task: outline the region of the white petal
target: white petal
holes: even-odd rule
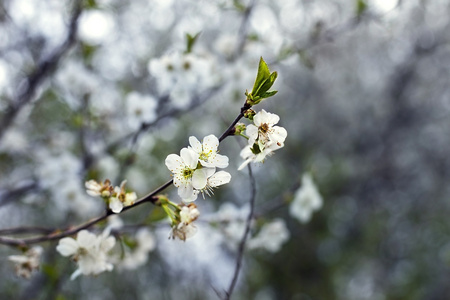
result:
[[[115,213],[119,213],[121,212],[123,208],[123,204],[119,199],[115,197],[111,197],[109,200],[109,208]]]
[[[217,149],[219,145],[219,141],[217,137],[214,135],[207,135],[203,140],[203,152],[206,153],[213,152],[213,153],[217,152]]]
[[[178,188],[178,195],[183,199],[187,199],[191,197],[192,197],[193,192],[193,188],[191,183],[189,183],[183,182]]]
[[[70,279],[73,280],[77,278],[78,276],[82,274],[80,269],[78,269],[71,275]]]
[[[166,159],[165,162],[166,165],[169,170],[173,173],[175,173],[183,167],[183,163],[182,159],[179,155],[173,154],[169,154]]]
[[[287,136],[287,132],[285,128],[279,126],[275,126],[274,125],[273,130],[269,135],[271,141],[275,143],[278,143],[283,144]]]
[[[254,158],[250,158],[248,159],[241,164],[238,168],[238,170],[241,170],[249,164],[253,159]]]
[[[227,172],[223,171],[220,171],[216,173],[208,179],[208,182],[211,187],[216,187],[225,184],[229,183],[231,179],[231,174]]]
[[[280,118],[279,117],[279,116],[273,113],[267,113],[265,117],[265,122],[263,123],[266,123],[270,125],[273,125],[278,123]]]
[[[213,161],[215,166],[219,168],[224,168],[228,167],[229,163],[229,158],[227,156],[218,154],[214,157]]]
[[[248,143],[250,144],[248,145],[253,145],[258,137],[258,127],[252,124],[249,124],[246,129],[246,134],[249,138]]]
[[[79,247],[77,241],[72,238],[68,237],[65,237],[60,240],[58,245],[57,245],[56,249],[61,255],[66,256],[74,255],[77,251]]]
[[[258,127],[262,124],[265,123],[265,117],[267,113],[266,112],[263,108],[260,112],[256,113],[253,119],[254,124]]]
[[[81,230],[77,235],[77,240],[79,247],[88,248],[92,247],[95,245],[96,239],[97,238],[95,234],[91,233],[90,232],[86,230]]]
[[[195,169],[197,166],[198,162],[199,154],[192,150],[193,149],[183,148],[180,152],[181,158],[182,158],[184,163],[192,169]]]
[[[190,136],[192,137],[189,137],[189,141],[190,145],[193,149],[195,152],[200,153],[202,152],[202,145],[198,139],[194,136]]]
[[[199,170],[195,170],[192,179],[192,184],[194,188],[200,190],[206,187],[207,181],[207,175],[208,169],[197,169]]]
[[[198,197],[199,191],[197,190],[193,190],[192,195],[190,197],[186,198],[182,198],[182,200],[183,202],[188,203],[195,201]]]
[[[244,147],[241,151],[240,154],[240,156],[244,159],[246,159],[254,155],[251,150],[251,147],[249,146]]]

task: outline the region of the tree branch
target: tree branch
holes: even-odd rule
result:
[[[250,202],[250,211],[247,217],[245,231],[239,244],[234,273],[229,287],[227,291],[225,291],[225,295],[224,300],[230,300],[238,278],[242,264],[243,256],[247,239],[249,235],[252,219],[253,219],[255,203],[256,193],[256,184],[255,179],[252,173],[251,164],[248,165],[249,174],[251,189],[251,194],[249,204]]]

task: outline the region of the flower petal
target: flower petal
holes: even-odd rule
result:
[[[116,197],[111,197],[109,200],[109,208],[115,213],[120,213],[122,211],[123,207],[123,203]]]
[[[96,239],[96,235],[86,230],[81,230],[77,235],[77,240],[79,247],[88,248],[92,247],[95,245]]]
[[[56,249],[60,254],[64,256],[68,256],[76,254],[77,250],[78,250],[79,246],[76,240],[72,238],[68,237],[65,237],[60,240],[58,245],[57,245]]]
[[[194,136],[190,136],[192,137],[189,137],[189,141],[190,145],[195,152],[200,153],[202,152],[202,145],[198,139]]]
[[[188,199],[192,197],[193,191],[193,187],[191,183],[189,182],[183,182],[178,188],[178,195],[183,199]]]
[[[198,162],[199,154],[194,151],[191,149],[187,148],[183,148],[180,152],[181,157],[185,165],[189,166],[191,169],[195,169],[197,166]]]
[[[178,155],[174,154],[169,154],[166,159],[165,162],[165,163],[167,167],[172,173],[176,173],[181,169],[183,168],[183,162],[182,158]]]
[[[203,140],[203,152],[207,154],[211,152],[216,153],[219,145],[219,141],[217,137],[214,135],[213,134],[206,136]]]
[[[216,187],[225,184],[229,183],[231,179],[231,174],[225,171],[220,171],[212,175],[208,180],[208,182],[211,187]]]
[[[200,190],[205,188],[207,183],[207,175],[208,169],[206,169],[202,168],[204,169],[199,169],[195,170],[192,179],[192,186],[196,189]]]

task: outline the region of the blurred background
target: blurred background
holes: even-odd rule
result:
[[[131,1],[107,0],[48,1],[2,0],[0,10],[0,229],[15,227],[63,229],[102,214],[103,202],[86,194],[84,180],[110,178],[116,186],[125,178],[129,187],[142,197],[171,178],[163,160],[188,145],[188,136],[220,135],[238,114],[247,88],[251,90],[261,55],[278,77],[274,87],[279,94],[258,105],[255,110],[264,109],[280,116],[279,124],[289,131],[284,148],[253,169],[256,182],[256,221],[251,233],[256,236],[264,224],[281,219],[289,237],[272,250],[259,247],[247,250],[233,299],[371,299],[450,299],[449,187],[450,105],[450,4],[443,0],[350,0],[346,1],[266,0],[135,0]],[[230,158],[231,183],[218,189],[214,197],[195,201],[201,211],[197,235],[185,242],[168,240],[170,227],[155,207],[149,204],[120,215],[124,230],[132,237],[138,227],[147,226],[155,243],[139,267],[116,266],[112,272],[69,280],[77,265],[55,251],[56,242],[44,242],[41,266],[28,280],[16,276],[8,255],[20,254],[19,249],[1,245],[1,299],[219,299],[215,291],[224,291],[230,283],[236,258],[236,238],[243,226],[221,230],[217,223],[226,213],[235,217],[247,214],[250,194],[248,171],[237,171],[244,139],[228,138],[220,146],[220,152]],[[311,174],[323,199],[323,207],[307,222],[299,222],[288,210],[305,172]],[[175,188],[168,188],[167,194],[178,202]]]

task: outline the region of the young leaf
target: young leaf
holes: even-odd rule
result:
[[[190,53],[192,50],[192,49],[200,34],[200,32],[193,36],[188,33],[186,35],[187,44],[186,47],[186,53]]]
[[[260,60],[257,75],[251,94],[253,95],[257,94],[256,93],[259,89],[261,85],[270,75],[270,71],[267,65],[261,56]]]

